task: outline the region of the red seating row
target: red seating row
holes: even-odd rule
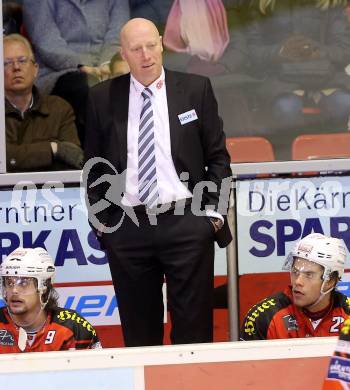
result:
[[[292,160],[304,160],[330,158],[343,158],[350,157],[350,132],[348,133],[318,134],[307,135],[307,134],[298,136],[293,142],[292,147]],[[231,163],[253,162],[274,161],[275,157],[272,145],[268,140],[263,137],[234,137],[226,139],[226,146],[231,158]]]

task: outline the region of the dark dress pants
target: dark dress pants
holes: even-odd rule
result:
[[[173,344],[212,342],[213,338],[213,289],[214,267],[214,229],[209,219],[205,216],[194,216],[187,206],[184,216],[175,215],[171,212],[157,215],[157,225],[151,225],[148,216],[143,213],[137,213],[139,227],[126,216],[121,227],[115,233],[107,234],[103,240],[108,254],[110,268],[117,298],[125,345],[130,346],[161,345],[163,341],[163,329],[164,313],[162,289],[165,276],[167,291],[167,301],[172,323],[171,340]]]

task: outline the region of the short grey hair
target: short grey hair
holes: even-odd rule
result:
[[[28,39],[23,36],[23,35],[15,33],[13,33],[3,37],[3,44],[12,42],[19,42],[21,43],[28,48],[31,57],[34,62],[35,62],[35,58],[32,46]]]

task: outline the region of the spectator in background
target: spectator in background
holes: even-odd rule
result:
[[[34,84],[38,71],[38,66],[35,60],[30,44],[27,39],[18,34],[12,34],[5,37],[3,41],[4,53],[5,116],[6,134],[7,171],[48,170],[71,169],[80,169],[83,158],[83,153],[80,146],[74,121],[74,114],[70,105],[60,97],[54,96],[44,96],[40,94]]]
[[[86,100],[89,86],[109,77],[110,73],[109,62],[113,55],[119,51],[119,43],[118,39],[120,28],[129,18],[129,7],[128,0],[87,0],[83,1],[59,0],[23,0],[23,12],[24,24],[35,50],[36,57],[40,68],[37,83],[40,90],[46,93],[51,93],[62,97],[72,105],[76,114],[76,122],[81,143],[84,137]]]
[[[322,126],[328,131],[346,131],[350,110],[350,78],[343,70],[350,61],[350,27],[344,7],[347,1],[341,0],[253,0],[246,36],[252,68],[252,74],[261,79],[261,86],[256,90],[262,104],[262,112],[266,113],[265,124],[266,128],[271,130],[271,140],[276,147],[277,158],[289,158],[290,144],[293,138],[301,132],[310,131],[322,132]],[[321,115],[309,117],[316,121],[311,127],[302,111],[304,106],[320,108]]]
[[[23,248],[19,247],[5,258],[0,267],[1,285],[1,292],[7,307],[0,308],[0,324],[1,330],[0,353],[36,352],[69,350],[76,349],[96,349],[101,347],[95,330],[88,321],[73,310],[69,310],[58,307],[57,302],[58,297],[53,285],[53,280],[55,273],[54,261],[46,250],[42,248]]]
[[[252,135],[253,126],[246,98],[242,92],[246,92],[249,87],[255,87],[256,81],[247,74],[248,64],[247,48],[244,35],[241,30],[242,16],[237,4],[227,4],[226,10],[222,0],[194,0],[190,2],[185,0],[175,0],[167,18],[163,39],[164,47],[168,50],[165,54],[165,64],[175,69],[210,77],[218,103],[220,115],[224,118],[226,136]]]
[[[228,26],[227,13],[224,7],[222,0],[195,0],[191,3],[184,0],[177,0],[173,4],[167,19],[163,39],[164,47],[179,53],[188,53],[190,61],[187,67],[187,71],[210,76],[234,73],[244,70],[247,64],[247,50],[243,34],[238,30],[237,15],[230,11],[230,16],[233,27],[230,32]],[[197,16],[193,20],[193,14]]]
[[[150,20],[159,27],[160,31],[162,31],[166,22],[170,8],[175,0],[129,0],[130,6],[130,10],[131,18],[144,18]]]
[[[343,275],[346,262],[346,251],[343,241],[339,239],[325,236],[318,233],[312,233],[300,240],[285,261],[284,269],[290,271],[291,283],[285,290],[267,298],[253,306],[244,319],[240,338],[245,340],[273,339],[330,336],[338,335],[345,319],[350,315],[350,300],[343,294],[335,290],[336,285]]]

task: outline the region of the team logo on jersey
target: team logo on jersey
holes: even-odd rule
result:
[[[0,329],[0,345],[7,346],[13,346],[15,343],[14,337],[12,333],[5,329]]]
[[[283,317],[282,317],[285,327],[287,330],[288,331],[294,330],[298,330],[298,325],[296,319],[291,315],[287,315]]]

